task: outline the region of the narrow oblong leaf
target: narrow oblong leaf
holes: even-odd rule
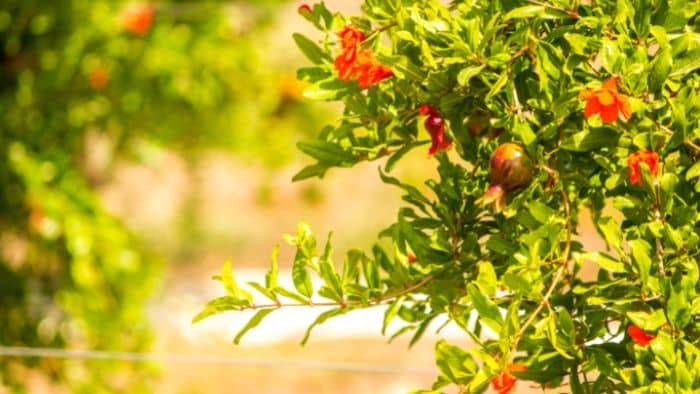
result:
[[[333,317],[341,315],[348,312],[352,309],[346,307],[342,308],[337,308],[331,309],[321,313],[307,329],[303,338],[300,345],[305,345],[309,338],[311,331],[317,326],[323,323],[329,319]]]
[[[307,270],[306,264],[306,260],[303,258],[299,258],[301,252],[297,250],[297,256],[295,259],[292,269],[292,277],[294,285],[297,291],[301,294],[309,298],[313,295],[313,287],[310,275]]]
[[[243,336],[249,331],[254,328],[258,326],[267,315],[271,313],[275,309],[270,308],[268,309],[262,309],[256,312],[252,318],[248,322],[237,334],[233,340],[234,344],[238,345]]]
[[[330,62],[331,60],[330,56],[326,53],[315,43],[303,35],[295,32],[292,36],[294,40],[298,47],[302,52],[312,63],[316,64],[320,64],[326,62]]]

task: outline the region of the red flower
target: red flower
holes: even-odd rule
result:
[[[109,74],[105,69],[101,67],[97,67],[92,71],[90,72],[88,77],[90,86],[95,90],[103,90],[107,85],[109,81]]]
[[[659,160],[659,157],[657,153],[650,150],[636,152],[630,155],[627,160],[630,172],[630,183],[642,185],[641,172],[639,165],[641,163],[645,163],[649,168],[652,175],[656,178],[659,168],[658,164]]]
[[[120,16],[121,25],[128,31],[133,34],[138,36],[142,36],[147,33],[152,23],[154,15],[154,10],[149,4],[131,4],[123,10]]]
[[[375,59],[371,50],[367,49],[363,49],[359,46],[365,38],[364,34],[358,30],[353,26],[347,26],[344,30],[338,33],[340,40],[341,53],[335,58],[334,63],[340,79],[345,81],[349,81],[353,79],[357,80],[360,87],[365,88],[372,86],[380,81],[393,75],[392,70],[379,62]]]
[[[617,88],[617,77],[612,77],[605,81],[600,89],[596,90],[592,90],[586,89],[580,93],[579,98],[587,100],[584,113],[586,120],[595,114],[599,114],[604,123],[613,123],[620,115],[626,122],[631,116],[631,108],[627,96],[618,93]]]
[[[407,257],[409,264],[414,263],[417,259],[415,255],[411,253],[409,253],[408,252]]]
[[[438,110],[427,104],[423,104],[419,109],[419,113],[422,115],[428,115],[424,122],[424,125],[431,137],[431,146],[429,150],[429,155],[433,155],[439,151],[448,149],[451,145],[450,141],[446,138],[444,130],[444,121]]]
[[[338,35],[340,37],[340,41],[341,49],[346,50],[351,50],[355,52],[357,48],[365,38],[363,33],[353,26],[346,26],[343,31],[339,32]]]
[[[370,62],[360,64],[357,71],[356,76],[358,83],[361,88],[367,88],[377,83],[386,78],[393,76],[393,71],[389,68],[376,61],[375,59]]]
[[[527,366],[521,364],[515,363],[511,363],[498,375],[491,380],[491,383],[495,391],[499,394],[509,394],[514,393],[515,389],[515,385],[518,379],[509,372],[523,372],[527,370]]]
[[[627,329],[628,334],[629,334],[633,341],[643,347],[647,346],[652,340],[656,338],[656,335],[648,334],[635,325],[630,325]]]
[[[439,113],[437,111],[437,110],[428,104],[424,104],[419,107],[419,113],[424,116],[427,115],[431,115]]]
[[[297,11],[298,11],[299,14],[302,14],[303,12],[307,12],[311,13],[312,12],[312,8],[307,4],[303,4],[299,6]]]

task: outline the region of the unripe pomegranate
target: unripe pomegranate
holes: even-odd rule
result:
[[[495,212],[500,212],[504,208],[506,194],[528,185],[531,181],[533,174],[533,168],[532,161],[520,145],[513,143],[505,143],[496,148],[492,154],[490,160],[490,176],[491,184],[485,193],[476,203],[482,205],[493,204]]]
[[[472,137],[477,137],[481,135],[483,131],[489,129],[490,125],[489,122],[490,118],[489,113],[482,110],[477,109],[472,111],[469,115],[465,123],[466,128],[469,133]]]

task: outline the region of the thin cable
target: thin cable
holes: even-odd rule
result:
[[[66,359],[101,360],[144,362],[159,362],[185,364],[219,364],[252,367],[316,370],[352,373],[409,375],[437,375],[435,370],[415,368],[404,368],[379,365],[371,365],[344,363],[331,363],[316,361],[259,359],[251,358],[235,358],[223,356],[203,355],[190,355],[167,353],[151,353],[119,352],[88,350],[71,350],[51,348],[25,347],[8,347],[0,346],[0,356],[13,357],[61,358]]]

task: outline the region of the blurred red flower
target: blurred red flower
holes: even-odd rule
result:
[[[109,81],[109,75],[107,71],[102,67],[97,67],[90,72],[88,76],[90,86],[95,90],[103,90],[107,85]]]
[[[515,363],[511,363],[498,375],[491,380],[491,383],[495,391],[499,394],[509,394],[514,393],[515,389],[515,385],[518,379],[509,372],[523,372],[527,370],[527,366],[521,364]]]
[[[656,336],[645,332],[635,325],[630,325],[627,329],[628,333],[634,342],[635,342],[641,346],[647,346],[652,340],[656,338]]]
[[[659,160],[659,157],[657,153],[649,150],[632,153],[627,160],[630,172],[630,176],[629,179],[631,184],[642,184],[641,173],[639,165],[641,163],[645,163],[649,168],[652,175],[656,178],[659,168],[658,164]]]
[[[147,4],[134,3],[124,8],[119,18],[122,27],[134,35],[141,36],[145,35],[151,27],[154,16],[154,11],[153,7]]]
[[[604,123],[613,123],[620,115],[626,122],[631,116],[631,108],[627,96],[618,93],[617,88],[617,77],[612,77],[605,81],[600,89],[594,90],[587,89],[581,92],[579,96],[580,99],[587,100],[584,112],[586,120],[595,114],[599,114]]]

